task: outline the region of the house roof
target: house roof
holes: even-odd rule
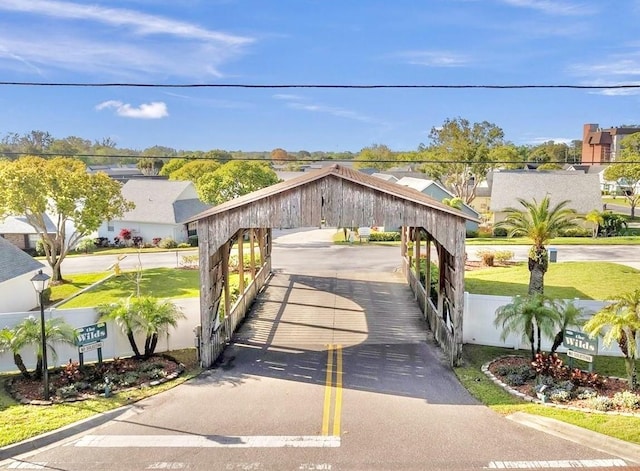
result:
[[[205,204],[195,197],[195,187],[191,181],[150,180],[144,179],[131,179],[122,186],[122,195],[126,200],[134,202],[136,208],[125,213],[119,220],[125,221],[168,224],[178,224],[211,207],[211,205]]]
[[[41,269],[44,265],[5,239],[0,236],[0,284],[14,278],[36,270]]]
[[[427,188],[433,185],[438,186],[442,190],[449,194],[451,193],[439,184],[433,180],[411,177],[402,177],[396,182],[397,184],[409,187],[421,192]]]
[[[362,186],[444,212],[454,215],[463,219],[481,222],[476,219],[438,201],[429,196],[411,188],[377,178],[354,169],[335,164],[334,165],[310,172],[289,180],[281,182],[239,197],[221,204],[192,217],[184,222],[190,222],[226,212],[272,196],[281,194],[309,183],[332,176],[352,182]]]
[[[551,204],[555,205],[564,200],[570,200],[569,207],[575,210],[580,214],[586,214],[594,209],[601,210],[602,203],[599,178],[597,174],[587,174],[577,171],[558,171],[514,172],[504,171],[493,173],[492,197],[490,205],[492,211],[497,212],[503,211],[509,207],[518,208],[520,205],[518,199],[541,201],[546,195],[550,196]]]
[[[28,223],[25,216],[7,216],[4,220],[0,219],[0,234],[36,234],[37,232],[35,228]],[[48,215],[44,214],[43,217],[48,233],[56,233],[56,228]]]
[[[383,180],[392,182],[396,182],[399,180],[394,175],[382,173],[374,173],[370,176],[374,177],[379,178]]]

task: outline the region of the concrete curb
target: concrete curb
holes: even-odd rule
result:
[[[21,454],[32,452],[72,436],[103,424],[113,419],[130,410],[131,406],[127,405],[106,412],[95,415],[53,431],[0,448],[0,461],[8,459]]]
[[[595,432],[570,424],[553,419],[521,412],[518,412],[507,416],[507,419],[535,429],[588,447],[596,450],[616,456],[636,464],[640,464],[640,446]]]

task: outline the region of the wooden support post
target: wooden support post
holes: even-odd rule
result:
[[[255,281],[256,274],[256,270],[255,247],[255,229],[251,227],[250,232],[250,257],[251,275],[251,279]]]
[[[438,266],[439,270],[438,285],[437,290],[438,294],[437,311],[438,317],[443,318],[444,308],[444,291],[445,287],[444,286],[446,271],[446,250],[442,245],[438,244],[437,246],[438,250]]]
[[[229,257],[231,245],[231,241],[227,241],[222,248],[222,280],[224,288],[224,309],[225,317],[229,315],[231,308],[230,292],[229,279]]]
[[[416,262],[415,270],[415,274],[419,283],[420,277],[421,253],[421,228],[415,228],[414,233],[414,237],[415,241],[414,244],[415,264]]]
[[[238,272],[239,276],[238,285],[239,293],[242,295],[245,289],[244,270],[244,233],[244,229],[241,229],[238,233],[237,245],[238,267]]]
[[[407,255],[407,251],[406,232],[406,227],[402,226],[400,230],[401,238],[401,256],[404,257]]]
[[[431,237],[429,233],[427,233],[426,242],[426,250],[425,273],[425,310],[424,314],[427,315],[430,298],[431,284]]]
[[[451,362],[452,366],[459,366],[462,362],[463,329],[464,307],[464,265],[465,245],[466,229],[463,221],[458,223],[456,238],[456,252],[457,256],[454,257],[454,280],[451,280],[453,286],[454,306],[452,315],[453,327],[453,350],[451,356]]]

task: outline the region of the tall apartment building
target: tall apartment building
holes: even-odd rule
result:
[[[581,164],[596,165],[614,161],[619,153],[621,146],[621,140],[625,137],[640,131],[640,127],[617,127],[604,129],[600,128],[598,124],[585,124],[583,128],[582,154]]]

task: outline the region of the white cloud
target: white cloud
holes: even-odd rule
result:
[[[407,51],[396,54],[401,58],[410,64],[432,67],[459,67],[467,65],[470,61],[470,57],[459,54],[446,51]]]
[[[151,15],[128,9],[108,8],[97,6],[47,0],[31,0],[26,2],[22,0],[3,0],[0,4],[0,10],[13,11],[74,20],[92,21],[118,27],[129,27],[138,34],[142,35],[161,34],[205,41],[214,41],[233,45],[244,44],[252,41],[252,39],[205,29],[189,23],[177,21],[159,16]]]
[[[589,93],[610,96],[623,96],[636,95],[640,94],[640,88],[604,88],[628,85],[638,85],[640,82],[640,53],[631,53],[610,55],[606,63],[576,64],[570,67],[569,70],[574,76],[584,77],[583,85],[599,87],[604,87],[600,90],[593,90]]]
[[[501,0],[502,2],[514,7],[529,8],[550,15],[574,16],[589,15],[594,14],[596,11],[591,4],[571,2],[559,0]]]
[[[96,110],[100,111],[104,109],[115,109],[117,115],[123,117],[141,119],[160,119],[168,116],[169,115],[166,104],[163,102],[158,102],[144,103],[137,107],[122,102],[117,100],[110,100],[101,103],[96,106]]]
[[[285,101],[287,107],[298,110],[327,114],[338,117],[367,123],[378,124],[384,124],[373,118],[354,111],[338,107],[329,106],[321,104],[311,103],[304,97],[302,96],[290,94],[274,94],[273,98]]]
[[[70,71],[80,74],[96,74],[102,78],[113,77],[129,80],[144,81],[146,77],[187,77],[205,81],[207,77],[222,77],[221,66],[244,53],[244,47],[253,42],[253,38],[206,29],[194,24],[129,9],[109,8],[88,4],[42,0],[24,2],[17,0],[1,0],[0,11],[28,15],[19,22],[6,23],[0,30],[0,67],[9,68],[48,76],[57,71]],[[22,26],[24,21],[37,25],[39,35]]]
[[[527,144],[537,145],[552,141],[557,144],[563,143],[566,144],[570,144],[576,138],[553,137],[533,137],[535,138],[530,138],[526,140]]]

